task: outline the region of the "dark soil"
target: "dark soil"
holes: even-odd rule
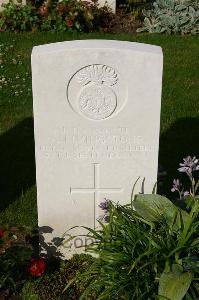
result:
[[[116,13],[113,17],[109,23],[107,28],[107,32],[119,34],[119,33],[126,34],[126,33],[135,35],[136,33],[137,28],[141,26],[141,22],[140,20],[136,20],[132,13],[126,13],[125,10],[121,9],[117,9]]]

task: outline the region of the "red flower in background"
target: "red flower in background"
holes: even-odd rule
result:
[[[0,237],[1,239],[4,235],[4,230],[0,229]]]
[[[73,25],[73,21],[69,19],[66,20],[67,27],[71,28]]]
[[[40,277],[45,272],[46,268],[46,264],[43,258],[32,258],[28,270],[31,275],[35,277]]]
[[[44,5],[43,5],[39,7],[39,13],[43,16],[47,15],[48,13],[48,7]]]

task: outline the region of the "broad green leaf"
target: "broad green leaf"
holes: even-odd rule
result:
[[[192,280],[192,276],[191,273],[187,272],[183,272],[182,267],[179,265],[173,265],[172,272],[163,272],[160,278],[159,284],[158,295],[167,299],[174,300],[181,300],[186,294],[190,286]]]
[[[139,194],[135,196],[133,203],[133,205],[135,209],[143,218],[153,222],[159,221],[162,219],[163,211],[164,210],[170,211],[173,215],[174,211],[174,206],[170,200],[169,200],[165,197],[159,195],[151,194]]]
[[[165,220],[169,226],[173,227],[174,231],[181,227],[183,224],[180,223],[185,223],[188,218],[189,214],[184,211],[177,208],[170,200],[165,197],[156,194],[139,194],[134,197],[133,205],[135,209],[138,213],[141,216],[145,219],[152,222],[160,222],[164,220]]]

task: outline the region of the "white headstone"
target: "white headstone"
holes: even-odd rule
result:
[[[116,13],[116,0],[98,0],[99,7],[107,6],[111,9],[113,13]]]
[[[4,11],[4,5],[8,4],[10,1],[8,0],[0,0],[0,13],[3,9]],[[22,0],[20,4],[17,0],[12,1],[14,2],[12,3],[17,4],[20,6],[18,7],[25,5],[26,5],[26,0]]]
[[[116,0],[98,0],[97,3],[97,4],[99,8],[102,7],[106,6],[111,9],[112,12],[115,13],[116,13]],[[86,2],[88,2],[92,4],[93,4],[93,0],[86,0]]]
[[[83,41],[70,41],[34,47],[32,54],[32,72],[34,113],[37,189],[39,226],[49,226],[54,229],[52,236],[60,236],[71,227],[82,225],[94,228],[97,223],[96,219],[104,212],[97,206],[106,198],[122,203],[130,203],[133,183],[140,177],[135,189],[136,193],[140,192],[151,193],[157,177],[159,133],[163,59],[161,47],[131,42],[100,40],[85,40]],[[80,237],[66,245],[66,257],[75,252],[82,242]],[[71,230],[76,233],[82,233],[82,228]]]

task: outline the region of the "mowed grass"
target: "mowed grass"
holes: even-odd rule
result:
[[[141,35],[136,36],[103,34],[71,34],[61,33],[57,34],[47,33],[28,33],[22,34],[0,33],[0,57],[1,65],[0,84],[1,88],[0,109],[0,224],[7,223],[14,225],[36,226],[37,220],[35,174],[34,145],[33,129],[32,106],[31,73],[30,58],[32,47],[36,45],[75,39],[113,39],[148,43],[162,46],[164,55],[164,69],[162,103],[159,163],[167,175],[159,187],[159,192],[169,193],[169,188],[172,182],[172,178],[177,176],[176,169],[182,158],[188,155],[199,155],[199,101],[198,97],[199,83],[198,73],[199,67],[199,40],[198,36],[189,36]]]

